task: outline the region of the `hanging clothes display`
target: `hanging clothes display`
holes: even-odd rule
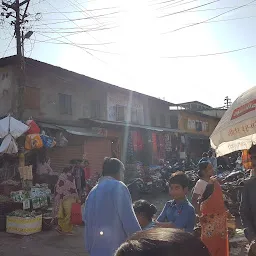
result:
[[[158,134],[159,148],[159,160],[161,159],[165,159],[165,146],[164,139],[164,135],[160,134]]]
[[[130,131],[128,135],[128,139],[127,154],[127,162],[130,163],[131,163],[134,155],[133,144],[132,135]]]
[[[152,133],[152,146],[153,156],[154,158],[157,154],[157,137],[156,133]]]
[[[138,131],[133,131],[131,132],[132,136],[131,134],[132,137],[133,149],[135,152],[142,151],[143,149],[143,141],[141,133]]]
[[[242,163],[245,169],[248,170],[253,168],[252,165],[251,157],[250,156],[248,152],[248,150],[243,150],[242,153]]]
[[[166,152],[170,152],[171,150],[172,145],[171,140],[171,135],[170,134],[166,134],[164,135],[165,145],[165,150]]]

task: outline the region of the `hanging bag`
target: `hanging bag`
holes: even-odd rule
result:
[[[74,203],[72,204],[71,215],[71,224],[76,225],[81,225],[82,223],[82,217],[81,204],[79,203]]]

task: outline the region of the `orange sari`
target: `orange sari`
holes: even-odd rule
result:
[[[227,216],[226,209],[224,203],[222,191],[220,185],[217,181],[214,181],[214,190],[210,197],[201,203],[200,207],[201,209],[201,220],[200,218],[201,226],[201,238],[202,242],[206,245],[211,255],[212,256],[229,256],[229,249],[227,225]]]

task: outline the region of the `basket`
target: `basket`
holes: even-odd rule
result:
[[[42,220],[42,231],[48,231],[52,230],[53,226],[53,218],[51,217],[43,217]]]
[[[21,217],[11,216],[7,216],[6,223],[6,232],[9,233],[23,235],[29,235],[43,231],[42,230],[42,215],[39,215],[35,217]]]

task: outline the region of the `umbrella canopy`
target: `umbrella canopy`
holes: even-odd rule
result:
[[[215,149],[217,156],[221,156],[240,150],[249,149],[252,145],[256,144],[256,88],[255,86],[238,97],[231,107],[227,110],[212,134],[210,137],[210,140],[212,148]]]
[[[17,138],[19,137],[27,131],[28,131],[29,128],[30,127],[10,116],[8,116],[0,120],[0,138],[3,138],[9,134],[16,139]]]

